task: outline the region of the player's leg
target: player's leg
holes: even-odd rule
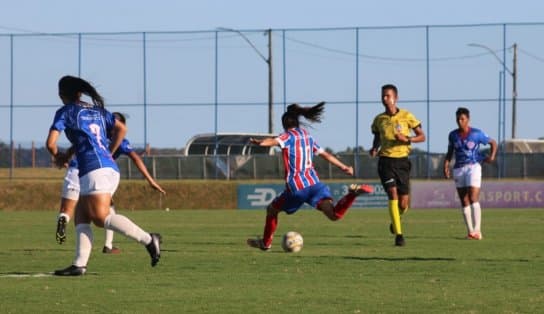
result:
[[[470,179],[469,185],[470,187],[468,192],[472,209],[473,226],[474,232],[472,238],[479,240],[483,239],[482,238],[481,225],[482,212],[481,214],[481,206],[479,200],[480,195],[481,179],[481,168],[480,164],[473,164],[470,168],[469,181]]]
[[[149,233],[145,231],[125,216],[110,212],[110,207],[112,196],[116,189],[119,183],[119,173],[110,168],[103,168],[90,173],[93,184],[94,190],[89,193],[85,198],[81,197],[80,202],[85,201],[86,205],[89,209],[89,216],[95,225],[120,233],[144,245],[151,257],[151,265],[155,266],[158,262],[160,258],[160,248],[159,246],[161,238],[159,234]],[[86,177],[82,177],[82,188],[83,186],[83,179]]]
[[[390,227],[391,232],[396,235],[395,244],[399,238],[399,244],[402,237],[403,237],[402,232],[400,221],[399,202],[397,190],[397,174],[395,173],[394,164],[396,159],[384,157],[380,157],[378,163],[378,173],[383,187],[387,194],[388,198],[388,211],[390,215],[391,222]]]
[[[326,217],[333,221],[341,219],[352,205],[356,197],[360,195],[373,192],[373,187],[366,185],[351,184],[347,192],[334,206],[332,200],[332,195],[329,188],[324,183],[315,184],[316,190],[310,201],[310,204],[324,213]]]
[[[75,208],[77,203],[77,197],[76,200],[62,197],[61,201],[60,210],[57,219],[56,233],[55,237],[58,244],[63,244],[66,240],[66,229],[67,225],[71,219],[74,215]]]
[[[281,195],[277,196],[267,207],[267,211],[265,220],[265,224],[262,238],[251,238],[247,239],[247,243],[250,247],[257,248],[265,251],[270,249],[271,247],[275,231],[276,231],[278,223],[278,214],[282,211],[285,206],[289,205],[292,211],[288,213],[295,213],[302,204],[302,202],[296,200],[292,194],[286,191],[284,191]],[[298,203],[298,207],[296,206]]]
[[[108,254],[118,254],[120,253],[120,249],[116,247],[113,246],[114,231],[105,228],[105,240],[102,252]],[[110,214],[111,214],[115,215],[116,213],[113,203],[113,202],[110,205]]]
[[[71,265],[66,268],[54,271],[54,274],[60,276],[74,276],[83,275],[86,271],[87,265],[92,249],[93,235],[90,223],[91,220],[88,214],[88,210],[85,206],[85,202],[78,202],[74,220],[76,226],[75,229],[76,246],[74,259]]]
[[[397,175],[397,192],[399,196],[399,213],[401,216],[407,212],[409,208],[410,202],[410,183],[411,163],[408,158],[404,158],[398,160],[395,164],[395,171]]]
[[[56,239],[57,243],[62,244],[66,241],[66,226],[74,215],[75,208],[79,197],[80,191],[78,172],[78,169],[74,167],[69,167],[63,180],[63,185],[59,213],[57,217]]]
[[[453,175],[455,182],[457,191],[461,204],[461,210],[463,217],[464,222],[467,230],[467,239],[472,239],[474,230],[473,231],[473,226],[472,211],[470,199],[470,176],[469,167],[466,166],[462,167],[453,169]]]
[[[473,234],[473,226],[472,215],[469,196],[469,188],[467,187],[457,187],[457,191],[461,204],[461,211],[463,218],[467,231],[468,236],[466,237],[470,239],[472,234]]]

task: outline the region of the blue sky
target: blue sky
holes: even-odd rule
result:
[[[540,1],[470,1],[466,0],[450,1],[283,1],[124,1],[26,1],[0,2],[0,33],[45,33],[211,31],[224,27],[245,30],[276,29],[372,27],[543,22],[544,3]],[[379,86],[389,80],[400,83],[401,99],[417,102],[403,104],[431,127],[434,136],[429,145],[432,151],[444,151],[446,131],[456,127],[452,113],[461,102],[434,106],[432,120],[426,121],[424,105],[416,101],[424,99],[424,63],[400,63],[400,58],[422,55],[421,29],[414,32],[404,31],[387,33],[383,42],[384,49],[371,53],[374,47],[361,46],[373,56],[398,58],[389,63],[370,58],[361,60],[363,70],[376,68],[370,77],[362,76],[361,101],[379,100]],[[483,27],[464,31],[461,27],[454,32],[436,30],[433,34],[433,57],[467,58],[468,62],[451,64],[433,63],[431,79],[451,72],[452,82],[438,80],[431,81],[434,99],[490,99],[497,96],[497,76],[500,66],[493,56],[480,49],[467,47],[467,43],[478,42],[497,49],[502,48],[500,33],[494,28],[490,33]],[[315,91],[336,83],[334,77],[326,81],[319,72],[312,73],[313,65],[320,63],[330,76],[349,74],[353,65],[337,54],[330,60],[324,51],[308,52],[298,59],[295,50],[308,49],[308,43],[343,53],[352,49],[353,43],[340,37],[350,37],[352,33],[339,31],[327,35],[326,39],[304,35],[291,37],[293,47],[300,41],[307,45],[292,48],[290,63],[287,87],[288,101],[330,101],[349,116],[354,114],[350,106],[338,107],[353,90],[338,88],[321,94]],[[257,102],[266,101],[266,89],[251,86],[256,81],[264,87],[265,66],[248,46],[233,35],[222,35],[224,51],[220,57],[222,62],[221,77],[221,101],[230,102],[242,101]],[[540,43],[542,36],[542,26],[511,31],[510,36],[523,43],[524,54],[520,57],[519,97],[544,98],[536,84],[543,64],[544,50]],[[165,120],[164,126],[156,122],[145,136],[156,146],[180,148],[193,134],[213,131],[213,122],[199,123],[193,118],[177,117],[175,121]],[[141,92],[138,80],[131,82],[132,72],[119,78],[93,71],[92,65],[100,61],[86,61],[81,75],[96,83],[110,103],[119,104],[140,101]],[[15,104],[50,104],[56,102],[56,79],[25,78],[26,69],[17,63],[16,71]],[[54,109],[49,108],[34,114],[16,112],[15,140],[25,143],[32,141],[42,142],[51,119]],[[344,119],[333,112],[315,132],[322,145],[338,149],[355,145],[353,136],[339,137],[337,133],[353,132],[354,122],[344,123]],[[51,58],[51,64],[58,64],[45,48],[38,59],[32,49],[42,50],[41,46],[32,45],[16,51],[16,61],[23,59],[38,63],[33,67],[48,72],[44,77],[58,77],[62,70],[48,68],[41,58]],[[203,80],[202,84],[180,92],[187,102],[210,102],[210,96],[202,97],[198,88],[209,94],[210,78],[199,78],[200,70],[195,70],[184,82],[184,86]],[[530,138],[543,136],[536,119],[532,106],[529,102],[519,115],[519,137]],[[366,105],[360,123],[359,144],[367,148],[370,144],[369,119],[381,110],[379,103]],[[497,115],[477,106],[474,110],[473,124],[480,125],[494,137],[497,131]],[[234,107],[233,111],[224,108],[220,113],[224,119],[219,121],[219,131],[237,131],[236,117],[227,117],[237,110],[248,111],[250,115],[262,115],[262,111]],[[141,112],[133,112],[129,121],[129,138],[136,143],[143,143]],[[0,141],[9,141],[9,129],[6,122],[7,111],[4,106],[0,123]],[[164,92],[158,95],[150,88],[151,102],[170,103],[176,96]],[[0,106],[9,103],[6,77],[0,75]],[[264,55],[267,39],[258,33],[246,33]],[[239,131],[266,132],[265,119],[260,119],[258,125],[249,123]],[[0,72],[7,73],[7,44],[4,40],[0,54]],[[172,123],[182,123],[185,127],[177,137],[168,136]],[[276,101],[281,101],[281,75],[275,69]],[[191,115],[210,117],[210,110],[192,108]],[[126,81],[127,86],[111,88],[113,79]],[[35,121],[36,128],[27,128],[22,118]],[[474,69],[471,82],[464,77],[467,69]],[[275,113],[275,133],[279,132],[279,113]],[[108,58],[107,52],[90,50],[97,56]],[[150,62],[150,76],[160,63]],[[177,88],[168,81],[166,75],[164,85],[171,90]],[[510,133],[509,116],[507,111],[506,123],[507,137]],[[240,58],[247,63],[247,69],[239,67]],[[281,50],[274,50],[275,60],[280,59]],[[251,91],[245,91],[235,83],[239,81]],[[131,58],[128,53],[125,58],[113,62],[122,63]],[[401,51],[405,54],[388,53],[388,49]],[[410,81],[411,76],[420,78],[416,84]],[[510,62],[512,56],[510,50],[505,58]],[[208,69],[211,65],[203,64],[199,69]],[[228,68],[231,63],[238,65],[235,69]],[[155,115],[165,115],[165,108]],[[275,36],[276,48],[281,39]],[[160,58],[170,58],[165,52]],[[64,72],[74,72],[73,66]],[[507,76],[507,91],[511,83]],[[128,71],[134,65],[126,64]],[[113,110],[124,111],[123,106]],[[455,49],[449,45],[456,42]],[[308,85],[300,84],[303,79]]]
[[[443,24],[497,23],[518,22],[541,22],[544,5],[541,1],[520,0],[516,1],[502,0],[468,0],[446,1],[418,0],[362,1],[356,0],[342,1],[303,0],[293,1],[286,0],[266,1],[219,0],[177,1],[154,1],[130,0],[110,1],[104,0],[84,1],[57,0],[52,1],[23,0],[19,1],[3,1],[0,5],[0,20],[3,33],[21,30],[41,32],[93,32],[138,31],[205,30],[212,30],[219,26],[224,26],[242,29],[281,28],[347,27],[356,26],[385,26]]]

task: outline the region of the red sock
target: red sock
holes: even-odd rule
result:
[[[348,193],[342,198],[338,201],[334,208],[334,212],[335,216],[339,219],[342,218],[353,203],[357,195],[353,193]]]
[[[266,217],[266,221],[263,236],[263,243],[265,247],[269,247],[270,246],[272,242],[273,236],[277,227],[277,222],[278,220],[277,215],[267,215]]]

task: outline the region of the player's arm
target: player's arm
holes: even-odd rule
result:
[[[57,145],[57,142],[60,135],[60,131],[54,129],[50,129],[46,142],[46,146],[48,151],[54,158],[54,162],[57,167],[60,168],[64,167],[64,163],[67,162],[67,158],[66,153],[60,152]]]
[[[450,169],[450,164],[453,154],[453,145],[448,145],[448,150],[446,154],[443,167],[443,171],[445,178],[450,178],[451,174]]]
[[[348,166],[346,165],[339,160],[333,155],[325,151],[320,151],[319,156],[326,160],[340,169],[345,173],[348,175],[353,176],[354,171],[352,166]]]
[[[112,154],[118,149],[124,139],[127,132],[127,128],[126,125],[119,121],[115,119],[115,123],[112,130],[110,141],[109,149]]]
[[[372,144],[372,148],[370,149],[369,153],[371,157],[375,157],[378,153],[381,143],[380,135],[379,132],[374,132],[373,135],[374,135]]]
[[[491,145],[491,151],[489,155],[484,160],[484,162],[491,163],[495,160],[498,147],[498,146],[495,140],[494,139],[490,139],[489,142],[490,147]]]
[[[412,129],[415,135],[411,136],[405,135],[401,133],[395,133],[395,138],[402,143],[409,145],[412,143],[417,143],[426,141],[426,137],[424,132],[420,125],[418,125],[418,126]]]
[[[149,173],[143,161],[137,153],[133,151],[131,151],[128,155],[134,163],[140,172],[145,178],[151,187],[156,190],[163,194],[166,194],[165,190],[157,183]]]
[[[261,146],[268,147],[275,146],[279,146],[280,144],[276,138],[270,138],[260,139],[250,138],[250,143],[255,144]]]

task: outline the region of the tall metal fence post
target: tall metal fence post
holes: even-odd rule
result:
[[[13,51],[14,41],[14,36],[13,33],[10,37],[10,141],[11,145],[10,146],[10,155],[11,157],[9,173],[9,179],[11,180],[13,177],[14,160],[13,159],[14,150],[13,145],[14,145],[13,138],[13,113],[14,101],[13,103],[14,95],[13,96],[14,88],[14,55]]]
[[[359,163],[358,157],[359,155],[359,112],[359,28],[356,28],[355,31],[356,39],[355,68],[355,121],[356,125],[355,132],[355,148],[354,169],[354,173],[356,178],[360,178]]]
[[[426,26],[425,30],[426,36],[426,94],[427,116],[427,131],[426,138],[427,154],[426,152],[427,160],[427,167],[426,174],[428,180],[431,176],[431,169],[430,146],[431,135],[430,128],[431,124],[430,113],[430,57],[430,53],[429,30],[429,26]]]

